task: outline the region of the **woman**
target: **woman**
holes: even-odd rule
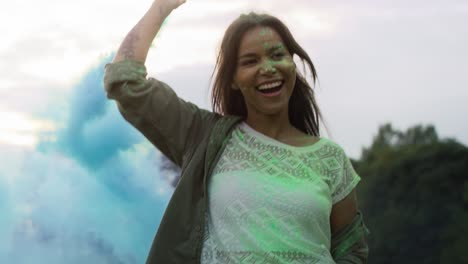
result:
[[[148,256],[147,263],[366,263],[368,250],[365,239],[366,229],[359,213],[354,189],[360,179],[341,148],[329,140],[319,137],[319,112],[312,90],[305,79],[300,75],[292,58],[295,54],[308,64],[315,81],[316,75],[312,62],[306,52],[298,45],[289,31],[278,19],[268,15],[249,14],[240,16],[226,31],[217,63],[212,102],[215,113],[209,112],[179,98],[167,84],[152,78],[146,78],[145,60],[150,46],[165,18],[185,0],[160,0],[154,2],[146,14],[129,33],[121,45],[112,63],[107,65],[104,81],[108,97],[116,100],[123,117],[143,133],[161,152],[182,168],[181,178],[167,207]]]

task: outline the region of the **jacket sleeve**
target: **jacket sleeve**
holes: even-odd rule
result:
[[[351,223],[347,226],[341,230],[332,235],[331,249],[331,253],[334,259],[337,264],[362,264],[367,263],[369,249],[367,244],[366,237],[370,233],[364,223],[362,214],[359,210],[358,213]]]
[[[213,124],[216,117],[212,112],[199,108],[194,104],[183,100],[166,84],[153,78],[146,78],[147,74],[145,65],[139,61],[126,60],[115,63],[110,63],[105,66],[104,85],[108,98],[117,101],[118,108],[124,118],[136,128],[165,155],[176,164],[181,167],[187,153],[208,130]]]

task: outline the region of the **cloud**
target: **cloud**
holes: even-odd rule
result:
[[[10,180],[6,181],[2,174],[0,185],[8,190],[2,200],[1,209],[8,218],[2,220],[1,232],[3,236],[1,247],[0,262],[5,263],[83,263],[84,259],[88,263],[141,263],[145,256],[144,249],[148,249],[154,232],[165,206],[166,196],[146,195],[134,196],[130,195],[122,196],[117,195],[112,187],[99,180],[102,175],[88,171],[75,161],[59,153],[42,153],[35,151],[22,151],[2,147],[2,157],[6,154],[14,156],[14,168],[2,166],[2,171],[9,174]],[[24,247],[28,248],[28,254],[24,254]],[[148,208],[152,208],[150,215],[146,212]]]
[[[36,149],[25,149],[17,146],[0,144],[0,154],[2,161],[0,172],[0,208],[5,216],[0,219],[0,231],[3,237],[0,243],[0,263],[142,263],[146,257],[158,225],[173,189],[169,181],[167,169],[161,170],[162,162],[161,154],[145,140],[143,136],[123,120],[114,103],[106,99],[102,85],[103,65],[111,59],[107,57],[91,69],[73,86],[69,97],[60,99],[55,102],[66,101],[61,115],[51,112],[40,113],[41,117],[59,124],[58,129],[41,134],[41,142]],[[24,254],[24,247],[28,248],[28,254]]]
[[[56,131],[57,137],[56,143],[42,142],[39,148],[44,149],[53,148],[57,148],[65,152],[79,161],[85,166],[92,168],[97,168],[120,151],[124,151],[138,142],[142,140],[141,136],[125,122],[118,112],[115,104],[107,100],[102,83],[104,65],[109,62],[110,57],[107,57],[99,64],[92,69],[72,88],[67,119],[62,129]]]

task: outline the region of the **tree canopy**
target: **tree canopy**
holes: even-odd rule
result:
[[[388,123],[380,127],[370,147],[363,149],[361,159],[353,162],[356,170],[363,180],[358,187],[360,205],[371,233],[368,239],[370,248],[369,263],[468,263],[468,256],[465,251],[468,247],[468,148],[452,139],[440,139],[434,127],[418,125],[410,128],[404,132],[396,130]]]

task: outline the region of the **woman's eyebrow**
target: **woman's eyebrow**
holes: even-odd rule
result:
[[[258,56],[254,53],[245,53],[247,54],[243,54],[239,56],[239,59],[253,57],[254,57]]]
[[[284,44],[280,43],[278,43],[270,47],[267,47],[270,45],[265,45],[265,49],[266,47],[268,52],[272,52],[278,50],[278,49],[282,49],[284,48]]]
[[[266,48],[268,53],[270,53],[280,49],[282,49],[284,48],[284,44],[280,43],[274,45],[270,47],[268,46],[271,46],[267,43],[265,43],[265,48]],[[251,53],[241,54],[239,57],[239,59],[252,57],[256,57],[257,55],[257,54],[250,52]]]

